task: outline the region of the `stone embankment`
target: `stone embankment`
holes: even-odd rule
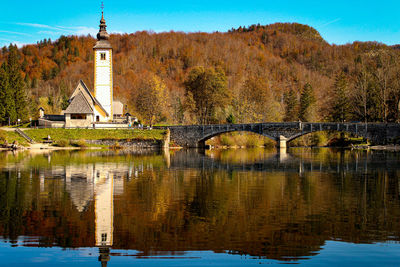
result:
[[[162,140],[122,140],[108,139],[104,139],[102,140],[85,140],[85,142],[89,145],[95,145],[107,147],[116,147],[124,149],[134,150],[145,149],[156,149],[163,148],[164,146],[164,141]]]
[[[0,150],[33,149],[79,149],[81,148],[88,149],[102,148],[121,149],[133,151],[168,148],[170,140],[170,132],[157,130],[153,131],[113,130],[83,130],[79,132],[81,130],[51,129],[46,129],[30,130],[29,133],[18,129],[17,131],[11,135],[11,131],[6,131],[7,135],[3,134],[6,145],[0,146]],[[25,147],[16,145],[18,144],[17,138],[27,144]],[[34,137],[28,136],[32,134]],[[14,142],[10,146],[10,142]],[[105,139],[105,135],[108,135]],[[81,138],[77,140],[74,139]]]
[[[112,139],[90,140],[84,140],[89,145],[97,145],[107,147],[115,148],[119,148],[127,150],[155,149],[169,148],[170,138],[170,132],[171,131],[167,130],[163,139],[164,140],[146,139],[118,139],[120,140]]]

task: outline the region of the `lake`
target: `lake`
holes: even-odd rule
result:
[[[191,150],[133,153],[118,151],[74,151],[0,152],[0,255],[4,266],[123,266],[127,265],[164,266],[229,266],[270,264],[299,264],[315,266],[400,266],[400,153],[393,152],[298,148],[291,148],[286,151],[255,149],[212,150],[202,151]]]

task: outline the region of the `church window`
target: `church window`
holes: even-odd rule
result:
[[[100,53],[100,59],[102,60],[106,60],[106,53]]]
[[[74,120],[86,120],[86,114],[71,114],[71,119]]]
[[[102,242],[106,242],[107,240],[107,233],[103,233],[101,234],[102,240]]]

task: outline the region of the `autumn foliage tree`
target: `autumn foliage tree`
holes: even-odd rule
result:
[[[168,103],[168,93],[165,85],[161,79],[157,76],[153,74],[147,73],[139,82],[138,92],[138,96],[135,102],[136,106],[136,110],[139,114],[139,117],[143,119],[143,121],[151,126],[155,123],[160,121],[164,115],[166,103]]]
[[[200,67],[195,67],[190,72],[185,82],[186,89],[188,93],[188,98],[192,97],[194,101],[199,118],[199,123],[206,124],[212,122],[218,109],[223,109],[230,101],[230,94],[227,88],[227,80],[225,74],[222,69],[218,68],[217,69]]]
[[[281,111],[279,103],[277,102],[268,80],[258,75],[252,75],[246,79],[242,86],[239,96],[237,98],[236,102],[237,107],[235,107],[239,114],[238,116],[241,122],[254,122],[277,121],[281,120]]]

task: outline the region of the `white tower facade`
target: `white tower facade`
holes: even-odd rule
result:
[[[106,170],[97,170],[95,176],[94,180],[95,206],[95,230],[96,246],[103,247],[107,247],[112,246],[113,242],[113,181],[114,181],[112,173]]]
[[[113,104],[113,85],[112,48],[109,42],[109,35],[106,30],[106,23],[102,11],[102,17],[100,21],[100,29],[97,35],[97,40],[96,44],[93,48],[94,52],[94,95],[108,114],[103,114],[99,111],[95,111],[96,119],[100,121],[105,121],[112,120],[113,116],[113,112],[112,108]]]

